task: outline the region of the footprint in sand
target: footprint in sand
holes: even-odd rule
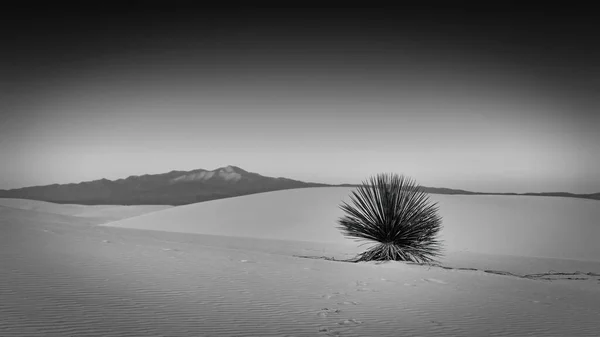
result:
[[[327,317],[331,315],[336,315],[341,313],[341,311],[342,310],[338,309],[322,308],[317,314],[317,316],[322,317]]]
[[[324,327],[322,327],[318,330],[320,334],[323,334],[329,336],[339,336],[342,334],[338,331],[332,330],[330,328]]]
[[[369,288],[361,287],[356,289],[357,292],[378,292],[378,290]]]
[[[338,321],[338,325],[355,325],[362,324],[362,321],[361,321],[354,319],[345,319],[347,320],[343,320],[339,322]]]
[[[347,295],[346,293],[339,292],[335,292],[331,294],[327,294],[320,296],[323,298],[327,299],[338,298]]]
[[[442,280],[432,278],[428,278],[426,279],[422,279],[423,281],[435,283],[442,284],[448,284],[448,283]]]
[[[43,232],[49,233],[57,235],[63,235],[67,232],[59,230],[42,229]]]
[[[396,281],[384,278],[379,279],[384,282],[393,283],[399,283]]]
[[[338,305],[356,305],[360,304],[360,302],[354,301],[345,301],[343,302],[339,302]]]
[[[168,248],[162,248],[162,251],[174,251],[176,252],[180,250]]]
[[[537,300],[531,300],[529,301],[535,304],[537,304],[549,306],[552,304],[548,302],[544,302]]]

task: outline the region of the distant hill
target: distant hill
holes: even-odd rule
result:
[[[555,192],[533,193],[524,193],[520,194],[514,193],[485,193],[477,192],[472,194],[483,195],[512,195],[535,196],[559,197],[582,198],[596,200],[600,200],[600,193],[586,194],[576,194],[564,192]]]
[[[554,192],[532,193],[506,193],[484,192],[478,192],[468,191],[459,189],[441,188],[421,186],[425,192],[433,194],[458,195],[499,195],[532,196],[557,197],[584,198],[582,199],[600,200],[600,193],[586,194],[576,194],[565,192]],[[342,184],[335,186],[346,187],[356,187],[360,184]]]
[[[271,191],[298,188],[330,186],[325,184],[310,183],[284,178],[278,178],[268,177],[255,173],[248,172],[236,166],[229,166],[211,170],[200,169],[189,171],[173,171],[162,174],[136,176],[115,180],[102,179],[93,181],[61,185],[57,184],[22,188],[9,190],[0,190],[0,198],[17,198],[39,200],[65,204],[69,203],[89,205],[95,204],[100,205],[180,205],[250,194]]]
[[[7,190],[0,190],[0,198],[15,198],[37,200],[66,204],[99,205],[180,205],[257,193],[298,188],[321,187],[356,187],[356,184],[333,185],[298,181],[286,178],[278,178],[263,176],[259,174],[246,171],[238,167],[230,165],[212,170],[198,169],[190,171],[173,171],[161,174],[133,176],[123,179],[113,180],[103,179],[79,183],[46,185]],[[422,187],[426,192],[436,194],[465,195],[513,195],[552,196],[582,198],[600,200],[600,193],[590,194],[575,194],[563,192],[537,193],[486,193],[444,188]]]

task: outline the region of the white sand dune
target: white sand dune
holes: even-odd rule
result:
[[[341,243],[348,242],[335,227],[335,220],[342,214],[337,205],[348,196],[349,188],[308,188],[262,193],[181,206],[166,210],[107,224],[109,226],[214,235],[234,236],[286,240]]]
[[[362,336],[597,336],[600,313],[599,276],[588,280],[563,283],[524,279],[476,271],[452,270],[394,263],[379,265],[346,263],[297,258],[285,254],[284,241],[222,237],[218,240],[211,236],[83,225],[87,219],[46,213],[4,208],[0,214],[0,336]],[[235,240],[251,242],[244,248],[236,245]]]
[[[596,243],[600,237],[600,203],[593,200],[551,197],[507,196],[471,196],[431,195],[431,200],[438,202],[444,225],[441,238],[445,243],[447,252],[472,252],[476,253],[600,261],[600,245]],[[264,193],[182,206],[106,224],[108,226],[204,234],[347,244],[351,241],[342,236],[336,226],[336,220],[344,213],[337,207],[342,200],[348,201],[351,188],[310,188]]]
[[[107,208],[112,206],[101,205],[95,206],[78,205],[74,204],[60,204],[42,201],[25,199],[11,198],[0,198],[0,206],[15,208],[25,210],[32,210],[42,212],[67,215],[75,215],[90,208],[102,209]]]
[[[600,262],[565,260],[556,257],[597,256],[588,239],[570,232],[580,229],[590,236],[597,234],[591,226],[598,214],[595,205],[557,198],[530,199],[523,197],[494,198],[432,195],[439,203],[446,227],[442,235],[452,251],[446,261],[455,268],[426,267],[401,263],[355,264],[297,257],[293,255],[329,256],[355,252],[356,246],[341,236],[334,223],[340,213],[337,206],[350,190],[345,188],[317,188],[266,193],[171,208],[99,226],[100,219],[4,207],[0,207],[0,336],[408,336],[598,336],[600,316]],[[523,236],[505,242],[523,256],[501,255],[509,250],[493,240],[509,235],[516,227]],[[508,271],[518,274],[571,270],[583,272],[564,275],[556,273],[528,278],[496,274]],[[540,236],[528,226],[551,232]],[[516,247],[524,242],[534,247],[527,249]],[[562,244],[566,246],[548,248],[543,244]],[[571,231],[561,229],[567,219]],[[534,244],[524,239],[546,240]],[[460,270],[469,267],[482,270]],[[461,251],[466,246],[472,251]]]
[[[13,225],[25,226],[36,225],[40,223],[51,224],[63,224],[86,225],[96,225],[104,222],[100,220],[80,218],[64,214],[30,210],[1,206],[0,207],[0,217],[6,222],[8,222]]]
[[[125,206],[117,205],[115,206],[96,208],[92,206],[73,215],[78,217],[102,219],[104,222],[108,222],[138,216],[168,209],[174,207],[169,205],[137,205]]]
[[[59,204],[48,202],[34,200],[10,198],[0,198],[0,206],[26,210],[31,210],[41,212],[89,218],[99,219],[104,222],[108,222],[166,209],[173,207],[166,205],[138,205],[132,206],[110,205],[88,205],[66,204]]]

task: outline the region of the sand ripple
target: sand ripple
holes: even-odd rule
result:
[[[257,250],[210,246],[164,239],[156,232],[97,227],[52,221],[18,222],[6,216],[0,220],[0,336],[83,336],[451,336],[598,336],[600,316],[600,292],[535,280],[516,278],[476,271],[462,271],[414,266],[390,267],[305,259]]]

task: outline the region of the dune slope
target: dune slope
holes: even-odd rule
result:
[[[7,198],[0,198],[0,206],[24,210],[30,210],[40,212],[80,217],[85,218],[91,218],[101,220],[101,222],[108,222],[135,216],[156,211],[167,209],[173,207],[168,205],[138,205],[132,206],[110,205],[88,205],[66,204],[59,204],[48,202],[35,200]]]
[[[335,227],[335,220],[342,214],[337,205],[348,196],[350,188],[310,188],[271,192],[211,201],[183,206],[106,224],[108,226],[190,233],[301,241],[343,243],[347,242]]]
[[[286,248],[277,240],[243,239],[221,236],[220,242],[203,235],[139,230],[100,226],[84,226],[86,219],[63,215],[3,208],[0,218],[0,336],[58,336],[404,336],[597,336],[600,305],[599,276],[586,282],[595,284],[588,288],[474,271],[450,270],[394,263],[378,265],[345,263],[297,258],[289,255],[268,253],[270,241],[277,250]],[[250,241],[247,247],[230,247],[228,240]],[[253,250],[259,242],[262,249]]]
[[[431,200],[439,204],[444,226],[440,236],[444,240],[446,253],[465,252],[563,259],[575,259],[600,262],[600,245],[596,244],[600,234],[600,207],[597,201],[555,197],[430,195]],[[182,206],[106,224],[108,226],[202,234],[335,243],[340,244],[353,244],[351,240],[344,238],[336,227],[336,220],[343,214],[338,206],[343,199],[347,201],[352,188],[326,187],[272,192]]]

